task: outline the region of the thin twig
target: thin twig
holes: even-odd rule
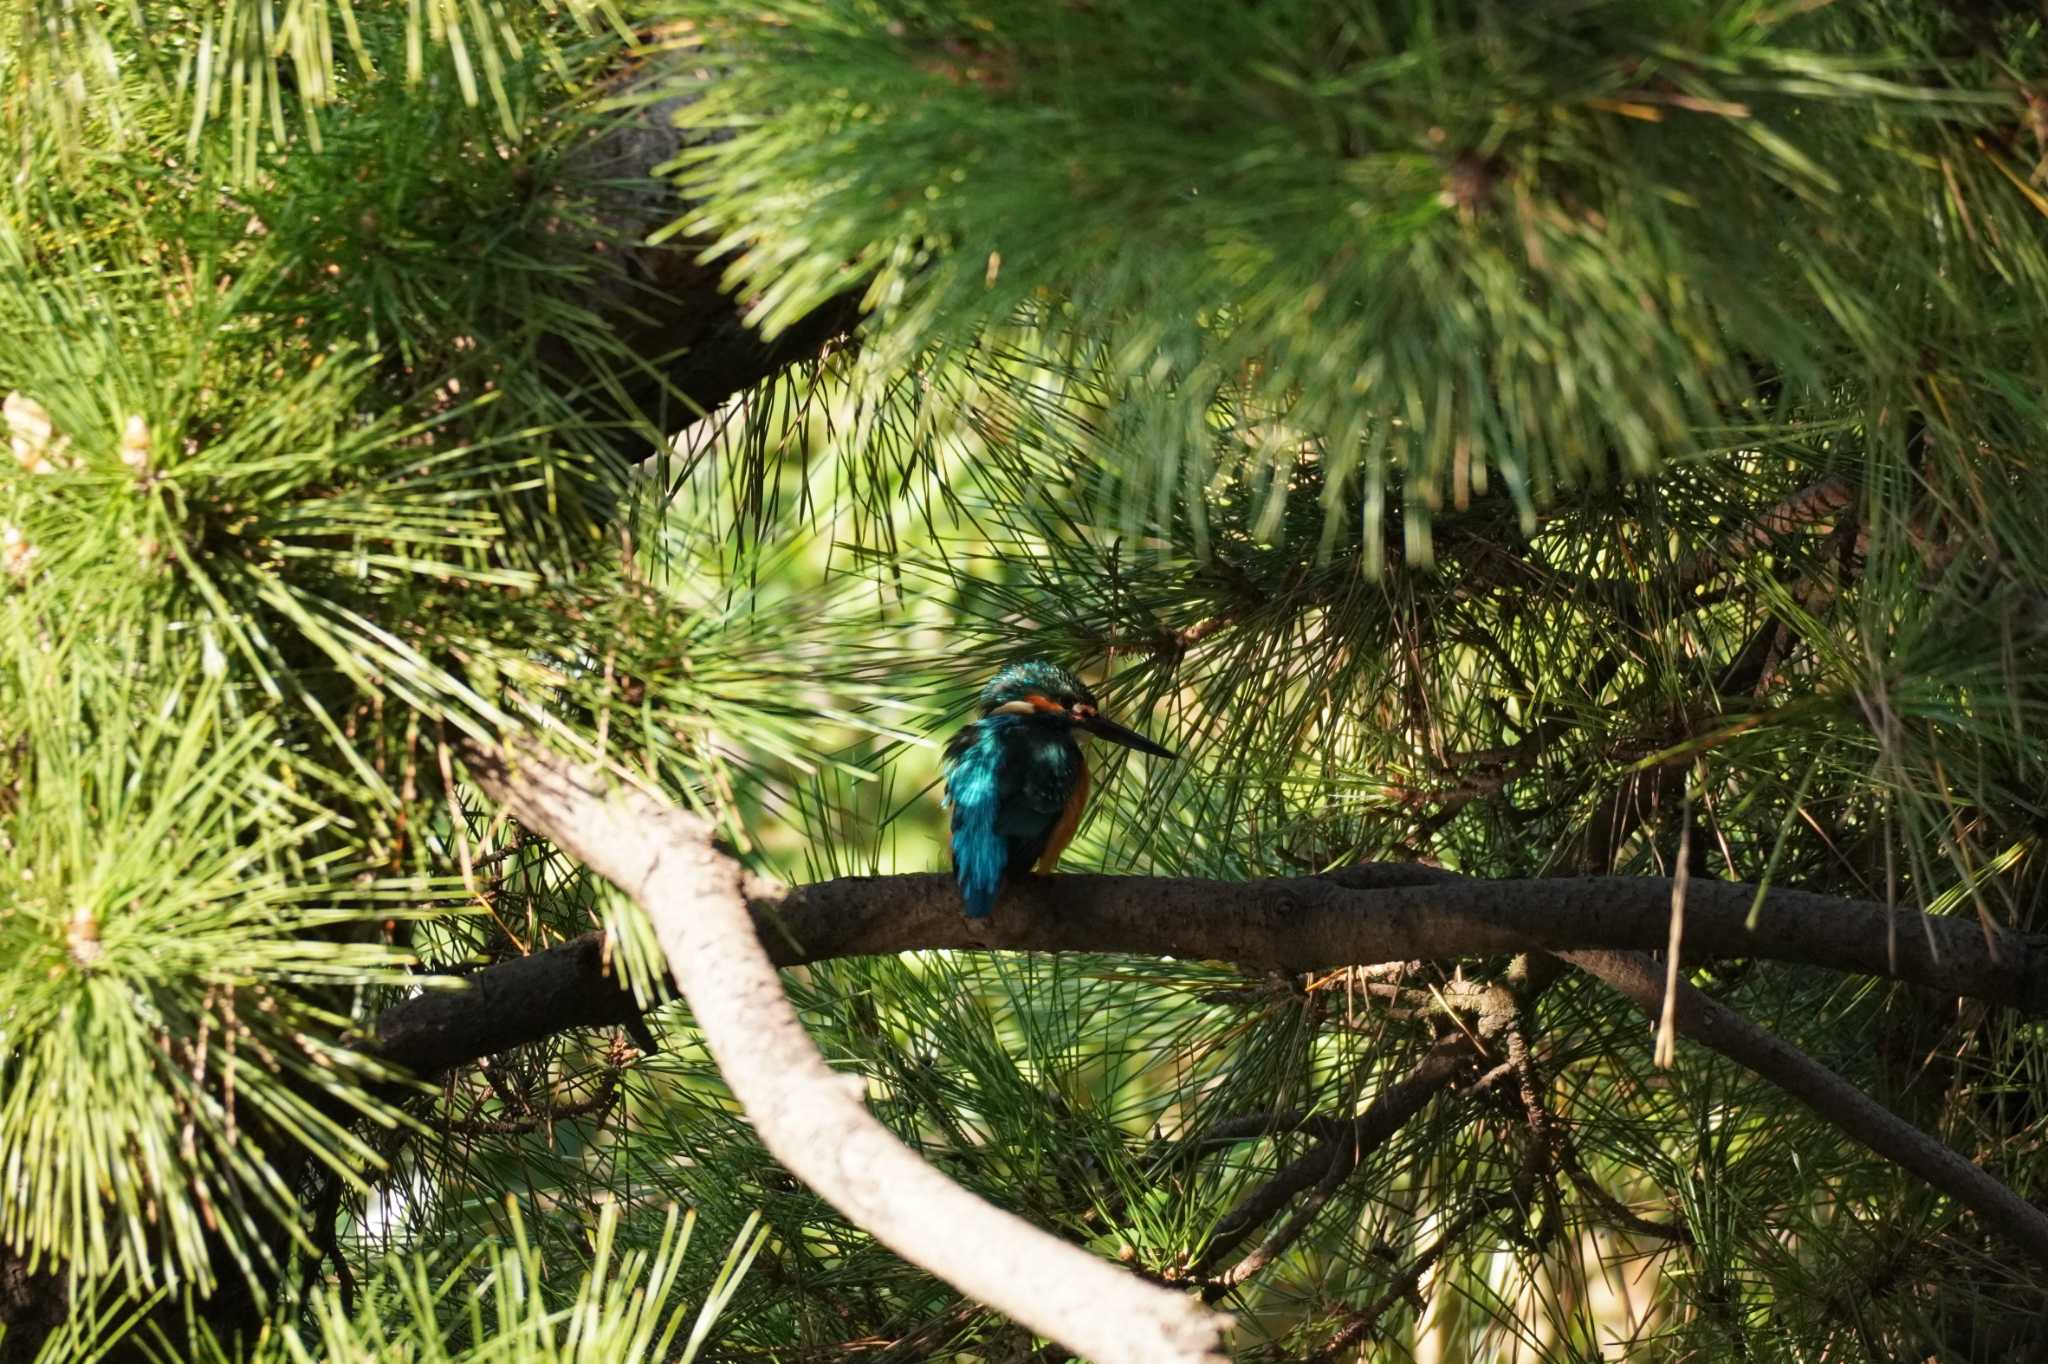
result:
[[[1855,485],[1842,475],[1828,476],[1787,496],[1748,525],[1724,538],[1718,545],[1687,557],[1678,564],[1676,575],[1680,583],[1689,586],[1707,581],[1721,570],[1759,550],[1769,548],[1779,537],[1825,524],[1844,511],[1858,495]]]
[[[1648,1237],[1690,1245],[1694,1243],[1693,1233],[1684,1224],[1659,1222],[1636,1213],[1595,1180],[1585,1168],[1574,1143],[1566,1136],[1560,1143],[1558,1163],[1560,1168],[1585,1198],[1603,1212],[1609,1223],[1621,1230]]]
[[[436,1125],[449,1131],[466,1135],[519,1135],[561,1122],[589,1119],[602,1120],[620,1099],[619,1080],[621,1072],[614,1067],[606,1072],[594,1093],[588,1098],[571,1102],[546,1110],[534,1111],[515,1117],[453,1119]]]
[[[1498,1190],[1484,1195],[1452,1221],[1442,1234],[1397,1274],[1387,1291],[1367,1307],[1350,1313],[1345,1324],[1304,1364],[1330,1364],[1373,1331],[1383,1315],[1398,1303],[1416,1297],[1422,1277],[1442,1258],[1446,1251],[1482,1220],[1521,1203],[1521,1195],[1515,1190]]]
[[[353,1313],[356,1303],[357,1286],[346,1255],[340,1247],[338,1235],[338,1221],[345,1181],[339,1172],[329,1170],[322,1175],[320,1187],[310,1210],[309,1233],[315,1253],[306,1258],[299,1289],[302,1296],[310,1291],[323,1265],[331,1262],[335,1268],[338,1295],[344,1311]]]
[[[1329,1143],[1331,1165],[1287,1222],[1237,1263],[1204,1286],[1204,1301],[1214,1301],[1229,1289],[1249,1279],[1291,1248],[1309,1229],[1337,1190],[1362,1164],[1368,1152],[1354,1141]],[[1463,1092],[1467,1096],[1491,1087],[1513,1068],[1503,1065],[1489,1070]]]
[[[1536,1077],[1536,1064],[1521,1025],[1506,1034],[1508,1058],[1515,1069],[1519,1095],[1537,1152],[1546,1163],[1565,1174],[1579,1191],[1616,1225],[1644,1235],[1690,1244],[1693,1238],[1688,1228],[1654,1222],[1633,1212],[1593,1179],[1585,1168],[1570,1134],[1550,1112]],[[1564,970],[1554,957],[1547,959],[1555,970]]]
[[[1300,1195],[1334,1177],[1340,1181],[1416,1116],[1478,1056],[1478,1049],[1461,1035],[1438,1044],[1402,1077],[1380,1094],[1363,1114],[1348,1122],[1244,1196],[1219,1223],[1204,1251],[1189,1271],[1189,1277],[1213,1281],[1224,1259],[1250,1235]],[[1255,1266],[1222,1285],[1227,1288],[1260,1266]]]
[[[1692,819],[1690,790],[1682,803],[1681,831],[1673,875],[1669,922],[1669,938],[1666,950],[1666,979],[1664,1001],[1659,1013],[1653,1064],[1660,1069],[1669,1069],[1675,1062],[1676,1034],[1676,994],[1680,978],[1685,902],[1690,870],[1690,851]]]

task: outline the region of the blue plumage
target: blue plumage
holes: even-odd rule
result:
[[[1049,870],[1074,834],[1088,794],[1089,778],[1075,731],[1086,730],[1145,751],[1172,757],[1164,748],[1098,716],[1095,696],[1066,670],[1040,659],[1005,667],[981,694],[982,718],[966,726],[947,747],[944,763],[947,802],[950,806],[954,868],[968,918],[989,916],[1006,880],[1033,869]]]
[[[1029,870],[1043,855],[1077,785],[1082,779],[1083,759],[1069,725],[1060,720],[1001,714],[987,717],[966,727],[947,749],[947,796],[952,809],[952,843],[956,872],[969,918],[989,915],[1004,879]]]

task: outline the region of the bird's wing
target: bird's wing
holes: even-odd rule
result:
[[[1002,798],[1003,748],[994,735],[985,732],[980,722],[965,726],[948,744],[943,757],[945,801],[952,811],[951,822],[956,833],[965,827],[994,828]]]
[[[956,876],[969,917],[980,918],[990,913],[1010,859],[1009,842],[997,830],[1001,801],[1002,745],[984,723],[979,722],[966,726],[948,745],[944,757],[946,801],[950,808],[951,842]]]
[[[973,722],[964,726],[948,743],[943,752],[943,765],[948,782],[947,799],[952,800],[951,785],[955,767],[981,737],[981,726],[979,722]]]

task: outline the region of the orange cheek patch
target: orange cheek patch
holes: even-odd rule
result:
[[[1058,704],[1041,695],[1033,695],[1027,698],[1032,707],[1040,712],[1064,713],[1064,708]]]

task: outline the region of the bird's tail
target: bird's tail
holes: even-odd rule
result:
[[[971,885],[963,880],[960,884],[965,908],[965,916],[970,919],[979,919],[987,917],[992,913],[999,889],[998,885]]]
[[[991,915],[1002,885],[1007,861],[1007,850],[1001,840],[989,833],[970,834],[965,831],[956,831],[953,843],[955,878],[961,892],[966,917],[974,920]]]

